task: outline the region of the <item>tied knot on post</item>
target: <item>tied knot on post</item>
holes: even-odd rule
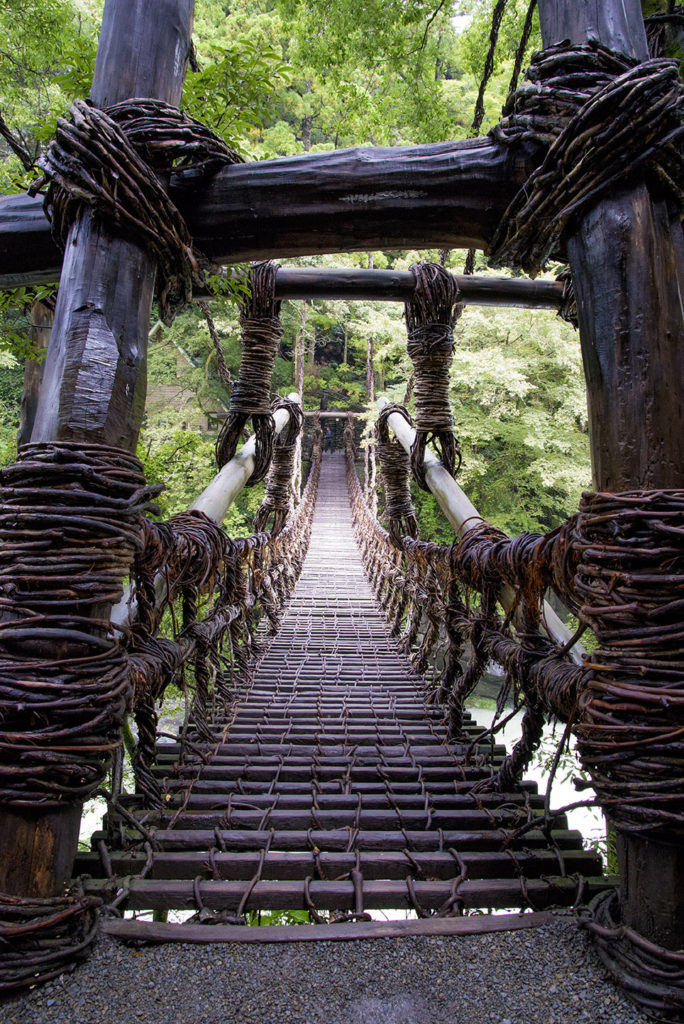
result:
[[[256,439],[255,467],[247,486],[252,486],[264,479],[269,467],[273,451],[274,426],[270,395],[272,375],[279,344],[283,331],[280,319],[281,302],[275,298],[275,279],[279,266],[270,260],[253,264],[249,276],[250,295],[242,302],[240,316],[242,339],[242,356],[238,378],[233,387],[229,413],[217,440],[216,449],[217,462],[220,468],[233,458],[242,432],[250,416]]]
[[[389,524],[389,535],[393,544],[400,548],[404,536],[416,538],[418,534],[418,524],[415,510],[410,491],[410,477],[411,469],[409,456],[396,438],[390,439],[388,419],[392,414],[399,414],[411,426],[411,419],[405,407],[391,403],[381,410],[376,426],[377,450],[381,478],[385,496],[385,509]]]
[[[644,180],[658,195],[663,195],[680,210],[684,208],[684,124],[684,92],[676,60],[651,59],[642,63],[594,42],[572,45],[566,41],[534,54],[524,84],[508,98],[503,120],[489,133],[498,141],[527,140],[547,149],[543,162],[530,176],[507,209],[490,245],[489,265],[516,267],[535,277],[549,258],[560,258],[560,241],[581,213],[628,180]]]
[[[104,445],[58,442],[24,445],[16,463],[0,471],[0,630],[0,803],[28,807],[47,807],[87,798],[101,782],[121,738],[121,726],[132,694],[124,647],[109,633],[108,608],[122,597],[122,584],[142,543],[141,520],[157,488],[147,488],[140,462],[130,453]]]
[[[164,188],[163,179],[173,172],[190,171],[203,175],[214,172],[223,164],[241,162],[241,158],[204,125],[166,103],[148,99],[133,99],[102,110],[89,101],[78,100],[70,107],[70,119],[58,118],[55,138],[39,165],[44,174],[31,185],[30,195],[45,189],[44,205],[56,242],[64,246],[70,226],[84,205],[112,231],[148,250],[157,262],[157,297],[163,322],[171,323],[177,311],[191,299],[193,289],[203,286],[203,268],[209,265],[195,249],[186,223]]]
[[[455,475],[461,465],[461,456],[453,430],[453,419],[449,398],[449,371],[453,357],[454,340],[453,328],[461,313],[459,289],[452,275],[440,265],[422,262],[411,266],[416,282],[413,298],[404,305],[408,337],[407,350],[413,365],[414,391],[416,406],[416,437],[411,448],[410,463],[415,478],[423,490],[429,490],[425,477],[424,461],[427,444],[433,444],[443,465],[451,475]]]

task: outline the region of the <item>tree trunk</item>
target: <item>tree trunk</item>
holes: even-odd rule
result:
[[[316,328],[315,324],[313,329],[309,334],[308,340],[307,361],[308,366],[313,369],[315,362],[316,332]]]

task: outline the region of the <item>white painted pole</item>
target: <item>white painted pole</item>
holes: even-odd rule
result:
[[[254,458],[256,443],[254,436],[249,439],[235,456],[219,472],[207,487],[190,506],[191,510],[201,511],[220,524],[223,520],[230,506],[245,486],[253,472],[255,463]],[[289,421],[289,415],[286,409],[278,409],[274,415],[276,435],[282,431]],[[290,401],[299,403],[299,395],[293,392],[287,396]]]
[[[223,521],[230,506],[245,486],[254,470],[256,440],[253,435],[240,450],[219,472],[205,489],[191,505],[189,509],[201,511],[220,525]],[[129,585],[124,588],[124,593],[117,605],[113,607],[110,618],[113,625],[128,626],[133,622],[137,609],[137,604],[132,594],[132,589]],[[289,414],[286,409],[278,409],[274,415],[276,434],[280,434],[289,421]],[[164,573],[159,573],[155,580],[155,590],[158,600],[162,598],[166,584]],[[292,393],[288,395],[289,401],[299,402],[298,393]]]
[[[428,449],[425,454],[426,480],[442,511],[460,538],[478,523],[484,519],[459,485],[443,466],[435,454]],[[549,636],[556,642],[562,645],[566,644],[572,637],[571,633],[548,603],[543,601],[543,620]],[[395,413],[389,416],[389,424],[396,437],[408,453],[415,437],[415,431],[400,414]],[[507,613],[511,610],[514,600],[514,592],[508,585],[502,589],[499,599],[502,606]],[[582,664],[582,655],[586,652],[580,643],[575,643],[568,654],[578,664]],[[376,403],[380,411],[389,404],[388,399],[381,396]]]

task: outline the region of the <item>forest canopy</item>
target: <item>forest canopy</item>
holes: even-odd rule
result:
[[[251,161],[355,145],[395,145],[465,138],[472,134],[476,99],[490,43],[490,24],[494,0],[366,0],[197,0],[194,30],[196,67],[188,72],[182,105]],[[580,491],[590,484],[586,407],[578,338],[572,328],[547,311],[497,310],[468,306],[456,328],[456,350],[451,377],[452,408],[464,455],[460,482],[484,515],[509,531],[551,528],[575,509]],[[92,76],[102,0],[3,0],[0,17],[0,191],[21,192],[35,176],[35,163],[72,99],[87,95]],[[366,355],[372,345],[376,392],[401,401],[410,370],[401,308],[392,304],[318,301],[284,303],[284,333],[273,384],[280,394],[293,390],[298,354],[303,360],[305,406],[366,410]],[[225,409],[229,398],[220,382],[206,322],[197,306],[188,306],[168,329],[150,322],[149,381],[151,397],[165,387],[182,397],[161,411],[150,402],[139,450],[151,475],[168,483],[164,512],[184,508],[212,475],[212,430],[194,424]],[[30,304],[51,290],[20,289],[0,295],[0,386],[3,398],[0,456],[4,462],[13,458],[25,359],[36,355],[28,339]],[[509,0],[500,28],[492,73],[484,97],[482,133],[497,121],[509,88],[516,52],[529,6],[527,0]],[[463,269],[466,252],[398,251],[320,256],[287,264],[405,269],[420,259],[442,260],[457,273]],[[237,374],[240,355],[237,309],[229,293],[211,302],[230,374]],[[418,496],[425,535],[445,539],[450,535],[429,496]],[[538,20],[534,15],[523,63],[540,43]],[[476,256],[475,273],[493,274],[480,252]]]

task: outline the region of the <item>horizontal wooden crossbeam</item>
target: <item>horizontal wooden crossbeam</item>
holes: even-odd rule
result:
[[[171,179],[170,195],[185,219],[197,248],[220,265],[244,260],[356,251],[439,248],[486,248],[504,212],[538,160],[538,148],[523,142],[506,146],[487,138],[418,146],[346,149],[227,166],[205,182],[191,173]],[[57,280],[63,256],[53,241],[40,199],[21,195],[0,199],[0,288]]]
[[[415,277],[411,271],[351,269],[281,268],[276,275],[276,296],[283,299],[319,299],[366,300],[400,302],[411,301],[415,291]],[[563,284],[555,281],[534,281],[523,278],[517,278],[453,275],[460,292],[460,299],[463,303],[487,306],[510,306],[514,307],[560,309],[563,295]]]

